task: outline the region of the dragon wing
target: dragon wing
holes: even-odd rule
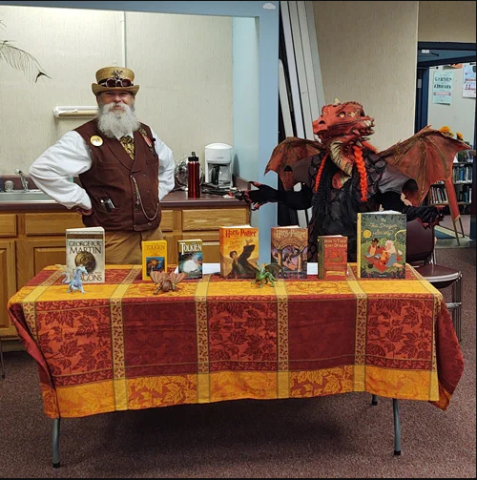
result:
[[[273,171],[277,173],[286,190],[291,190],[296,182],[293,177],[293,172],[290,167],[297,162],[307,157],[316,155],[324,151],[324,147],[319,142],[295,137],[288,137],[276,146],[266,167],[265,172]]]
[[[169,276],[171,280],[171,282],[175,285],[179,283],[187,277],[187,274],[183,273],[176,273],[172,272]]]
[[[264,270],[269,272],[270,273],[276,278],[277,278],[280,272],[281,268],[278,263],[271,263],[264,266]]]
[[[162,272],[151,270],[150,272],[150,276],[153,282],[157,284],[161,285],[164,280],[168,277],[168,274],[166,272]]]
[[[417,182],[418,188],[416,192],[406,192],[407,199],[415,206],[420,206],[428,193],[430,186],[436,182],[452,179],[453,163],[455,155],[462,150],[469,150],[470,148],[465,142],[457,140],[427,126],[408,139],[394,145],[377,154],[389,164],[393,165],[406,175],[413,179]]]
[[[65,265],[59,264],[55,264],[56,267],[58,267],[58,269],[62,271],[62,275],[66,276],[65,277],[62,283],[69,283],[73,277],[73,270],[69,268]]]
[[[61,270],[63,274],[73,275],[73,270],[65,265],[59,264],[55,264],[56,267]]]

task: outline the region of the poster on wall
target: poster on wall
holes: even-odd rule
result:
[[[476,98],[476,64],[472,65],[465,65],[463,73],[463,97]]]
[[[452,97],[453,71],[435,70],[433,80],[433,92],[432,96],[434,104],[452,104]]]

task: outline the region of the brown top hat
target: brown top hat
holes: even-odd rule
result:
[[[113,91],[118,90],[130,92],[134,97],[139,89],[139,85],[134,85],[134,81],[135,75],[133,71],[127,68],[123,67],[111,66],[113,67],[106,67],[101,69],[96,72],[96,77],[97,83],[92,83],[92,92],[96,95],[106,91]]]

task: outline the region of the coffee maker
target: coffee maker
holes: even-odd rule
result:
[[[220,188],[228,188],[232,187],[232,146],[222,143],[212,143],[205,147],[205,182]]]

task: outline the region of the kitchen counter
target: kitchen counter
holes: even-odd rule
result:
[[[179,191],[174,191],[167,195],[161,202],[162,209],[191,207],[196,208],[207,208],[211,207],[215,208],[244,206],[244,202],[231,197],[224,197],[219,195],[201,194],[201,197],[197,199],[187,199],[187,192],[181,190]],[[28,200],[12,202],[0,202],[0,212],[19,211],[53,211],[64,212],[73,211],[52,200]]]

